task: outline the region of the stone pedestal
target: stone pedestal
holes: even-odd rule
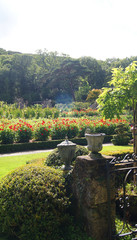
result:
[[[108,183],[107,179],[106,158],[101,156],[97,160],[97,158],[94,159],[89,156],[81,156],[77,157],[75,166],[72,173],[73,181],[73,187],[72,185],[73,192],[76,202],[76,218],[82,222],[87,233],[96,240],[111,240],[111,231],[115,231],[115,223],[114,225],[115,217],[115,181],[111,177],[111,181],[109,182],[110,190],[110,201],[108,201]],[[110,209],[111,214],[108,213]]]

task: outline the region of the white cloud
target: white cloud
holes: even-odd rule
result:
[[[104,59],[110,57],[120,57],[118,58],[128,57],[132,55],[137,55],[136,41],[137,39],[137,19],[136,14],[137,4],[137,0],[59,0],[11,0],[1,0],[4,9],[3,13],[5,18],[4,20],[0,16],[0,28],[4,30],[0,34],[0,46],[8,50],[14,50],[24,52],[34,52],[38,49],[42,49],[46,48],[50,51],[56,51],[66,53],[73,57],[88,56],[94,57],[98,59]]]

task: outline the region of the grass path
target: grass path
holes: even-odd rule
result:
[[[122,146],[108,145],[109,146],[105,145],[107,146],[103,146],[103,148],[101,152],[100,153],[105,155],[109,155],[111,156],[117,154],[124,154],[124,153],[126,154],[127,152],[132,153],[133,151],[133,146],[131,145],[126,146]]]
[[[48,152],[44,152],[32,154],[19,155],[15,156],[4,156],[0,157],[0,178],[4,176],[10,172],[12,170],[20,166],[25,165],[27,161],[33,160],[35,159],[46,158],[46,157],[50,152],[50,151]],[[108,155],[112,155],[120,152],[125,153],[129,152],[133,152],[133,146],[121,146],[108,145],[104,146],[101,152],[101,154]]]
[[[0,178],[4,176],[10,172],[12,170],[13,170],[18,167],[26,164],[26,162],[32,160],[37,159],[46,158],[50,152],[43,152],[41,153],[24,155],[12,156],[6,156],[0,157]]]

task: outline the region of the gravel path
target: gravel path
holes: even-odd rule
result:
[[[33,151],[19,152],[12,153],[0,154],[0,157],[12,156],[23,155],[32,154],[44,152],[48,152],[54,150],[52,149],[49,149],[45,150],[37,150]],[[107,143],[105,144],[102,145],[105,146],[114,145],[111,143]]]

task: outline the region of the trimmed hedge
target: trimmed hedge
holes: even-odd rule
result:
[[[12,144],[1,144],[0,147],[0,153],[7,153],[20,152],[25,151],[38,150],[53,149],[57,147],[57,145],[63,141],[65,140],[63,139],[59,139],[61,140],[55,140],[39,142],[20,143]],[[87,141],[85,137],[81,138],[79,138],[69,139],[69,140],[77,144],[78,145],[86,146],[87,145]],[[111,141],[112,137],[113,136],[110,136],[106,135],[104,139],[104,143],[107,143]]]
[[[34,240],[61,240],[61,235],[65,225],[70,225],[70,217],[67,211],[70,204],[69,198],[67,197],[65,183],[65,179],[62,172],[49,167],[32,166],[27,165],[27,166],[19,168],[9,174],[1,180],[0,185],[0,232],[6,233],[9,236],[17,236],[21,240],[27,240],[25,239]]]
[[[6,153],[19,152],[26,151],[35,150],[39,150],[52,149],[57,147],[57,144],[61,143],[61,140],[55,140],[57,141],[53,140],[55,141],[40,142],[28,143],[20,143],[12,144],[0,145],[0,153]]]

